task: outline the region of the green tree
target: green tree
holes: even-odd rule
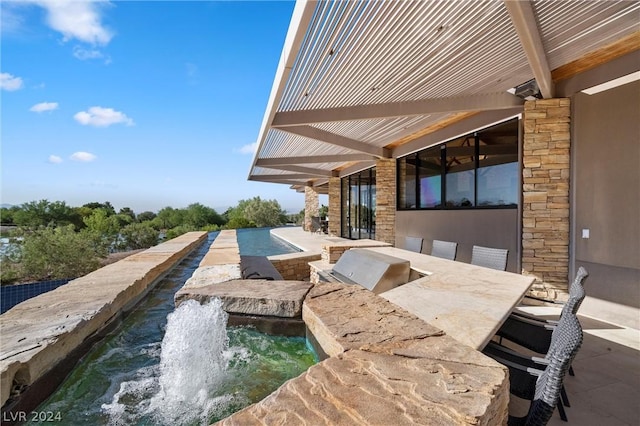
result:
[[[156,214],[153,212],[149,211],[145,211],[139,214],[138,214],[137,218],[138,222],[142,223],[143,222],[151,221],[156,218]]]
[[[284,212],[276,200],[263,200],[258,196],[248,200],[240,200],[237,207],[228,211],[229,221],[233,219],[238,221],[242,218],[246,219],[249,223],[253,222],[258,227],[270,227],[280,225],[286,223],[286,212]]]
[[[224,220],[214,209],[205,206],[199,203],[194,203],[189,205],[186,209],[183,221],[183,223],[191,226],[197,229],[199,229],[208,225],[220,225],[224,224]]]
[[[101,208],[107,211],[108,215],[115,215],[116,213],[115,209],[110,202],[106,201],[108,202],[103,203],[95,202],[88,203],[83,205],[82,207],[87,207],[93,210]]]
[[[92,241],[94,248],[97,252],[106,254],[117,242],[118,238],[118,234],[121,228],[120,224],[117,217],[109,214],[107,210],[103,208],[96,208],[90,216],[83,219],[86,226],[84,234],[88,239]]]
[[[26,235],[23,246],[22,265],[26,277],[36,280],[52,279],[73,278],[84,275],[96,269],[99,265],[99,257],[91,241],[81,234],[75,231],[72,225],[53,228],[49,227],[37,230]]]
[[[159,234],[157,230],[152,227],[150,223],[132,223],[126,226],[120,231],[121,239],[119,246],[121,249],[128,250],[133,250],[147,248],[158,244]]]
[[[129,223],[136,221],[136,215],[134,211],[131,208],[127,207],[122,207],[118,213],[120,215],[126,215],[130,217],[132,221]]]
[[[183,223],[184,221],[185,211],[180,209],[175,209],[171,207],[165,207],[159,211],[156,217],[153,221],[154,226],[158,229],[164,229],[164,230],[173,228]]]
[[[33,229],[42,226],[64,226],[70,224],[81,227],[82,221],[77,212],[63,201],[50,202],[44,198],[43,200],[27,202],[22,205],[20,209],[16,211],[13,218],[15,224],[21,226]]]
[[[14,221],[14,217],[16,212],[20,210],[20,206],[13,206],[9,208],[4,207],[0,208],[0,223],[7,225],[11,225],[15,224]]]

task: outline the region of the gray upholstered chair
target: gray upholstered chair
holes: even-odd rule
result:
[[[498,270],[504,271],[506,270],[508,250],[506,249],[500,249],[473,245],[471,264]]]
[[[416,237],[407,236],[406,235],[405,240],[404,248],[407,250],[419,253],[421,253],[422,250],[423,240],[422,238]]]
[[[431,255],[434,256],[450,260],[455,260],[457,249],[457,243],[453,242],[444,241],[438,240],[433,240]]]

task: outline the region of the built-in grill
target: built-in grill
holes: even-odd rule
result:
[[[344,283],[357,284],[362,286],[378,294],[386,291],[408,282],[410,275],[410,261],[380,253],[362,248],[364,249],[351,249],[344,252],[330,273],[332,277]]]

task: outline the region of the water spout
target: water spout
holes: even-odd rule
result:
[[[226,330],[228,316],[222,308],[222,302],[218,299],[214,299],[203,305],[193,300],[189,300],[181,304],[175,311],[168,315],[165,334],[161,344],[160,363],[147,371],[143,369],[136,380],[123,382],[110,404],[105,404],[101,407],[109,416],[109,424],[134,424],[142,418],[154,418],[156,424],[208,424],[208,419],[216,410],[225,409],[235,399],[231,394],[215,395],[214,391],[224,382],[229,361],[235,352],[229,350],[229,341]],[[138,400],[138,404],[132,404],[133,400]],[[155,393],[149,398],[149,393]],[[130,407],[136,407],[132,412]]]

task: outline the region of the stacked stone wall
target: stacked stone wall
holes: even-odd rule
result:
[[[316,261],[321,259],[321,253],[297,253],[273,256],[267,257],[282,276],[284,280],[309,281],[310,279],[310,271],[309,262]]]
[[[569,234],[570,230],[569,217],[570,153],[570,99],[561,98],[530,101],[526,102],[524,112],[523,175],[522,262],[523,273],[536,276],[533,292],[546,297],[555,298],[567,291],[569,262]]]
[[[329,207],[329,222],[328,227],[329,235],[340,236],[341,234],[341,221],[342,217],[341,212],[341,179],[338,177],[331,177],[329,180],[329,192],[328,197]]]
[[[376,240],[386,242],[391,244],[395,244],[396,201],[396,159],[378,159],[376,163],[376,221],[375,236]]]
[[[319,203],[318,192],[313,186],[307,185],[305,188],[305,211],[304,224],[303,229],[307,231],[312,231],[312,216],[319,216]]]

